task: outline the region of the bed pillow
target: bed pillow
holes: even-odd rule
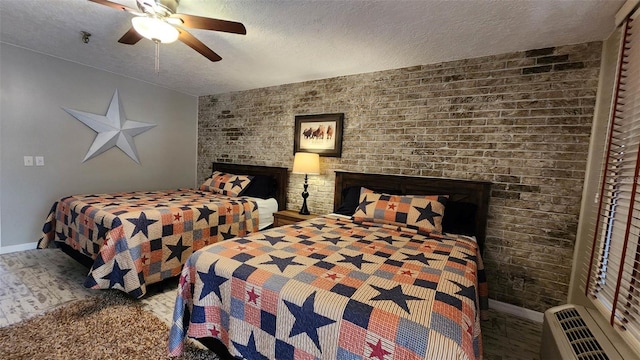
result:
[[[214,192],[228,196],[239,196],[250,183],[253,177],[254,176],[242,175],[237,175],[219,172],[220,171],[214,171],[211,177],[204,182],[200,187],[200,190]]]
[[[363,187],[360,197],[360,202],[354,214],[354,220],[358,222],[367,221],[409,227],[423,232],[434,233],[442,233],[442,221],[445,209],[445,205],[448,199],[448,195],[393,195],[381,193],[376,193]]]
[[[361,188],[360,186],[352,186],[346,188],[342,190],[342,199],[341,206],[337,209],[336,209],[335,213],[343,215],[351,216],[354,214],[359,203]]]
[[[477,205],[472,203],[449,201],[446,205],[446,207],[442,221],[443,232],[464,235],[476,235],[475,220],[477,209]]]
[[[242,193],[241,195],[244,196],[259,198],[263,199],[274,198],[276,197],[277,186],[277,182],[273,177],[264,175],[255,175],[249,184]]]
[[[360,186],[351,186],[342,190],[341,194],[342,198],[341,206],[334,212],[342,215],[353,216],[360,202],[360,198],[361,190],[364,189],[378,193],[395,194],[393,190],[379,189],[370,189],[364,188]]]

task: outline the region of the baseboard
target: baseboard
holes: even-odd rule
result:
[[[510,304],[490,299],[489,300],[489,308],[493,309],[500,312],[509,314],[540,323],[543,323],[544,314],[540,312],[524,308]]]
[[[37,246],[37,242],[31,242],[33,243],[19,244],[20,245],[4,246],[0,247],[0,254],[3,254],[15,252],[28,250],[35,249]]]

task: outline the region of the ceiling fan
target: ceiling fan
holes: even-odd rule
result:
[[[183,28],[212,30],[245,35],[246,29],[242,23],[184,14],[176,12],[180,0],[136,0],[138,10],[107,0],[89,0],[89,1],[125,11],[135,15],[132,19],[132,27],[117,41],[124,44],[133,45],[144,37],[157,43],[167,43],[179,40],[213,62],[221,60],[220,56]]]

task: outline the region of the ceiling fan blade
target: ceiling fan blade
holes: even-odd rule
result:
[[[170,17],[182,20],[182,25],[189,28],[211,30],[246,35],[246,28],[242,23],[197,16],[193,15],[181,14],[172,14]]]
[[[179,33],[179,40],[187,45],[207,58],[212,62],[219,61],[222,59],[221,57],[192,35],[188,32],[182,29],[178,29]]]
[[[106,0],[88,0],[90,1],[99,4],[114,8],[120,10],[130,12],[137,13],[137,10],[134,9],[123,5],[118,3],[113,2]]]
[[[137,33],[133,27],[132,27],[117,41],[124,44],[133,45],[137,43],[137,42],[143,38],[138,32]]]

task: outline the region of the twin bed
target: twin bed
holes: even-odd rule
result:
[[[65,252],[90,268],[84,285],[89,288],[122,290],[136,298],[144,296],[148,285],[179,275],[183,264],[192,252],[207,245],[249,233],[270,226],[273,222],[273,212],[286,207],[287,168],[213,163],[213,176],[198,189],[180,189],[168,191],[156,191],[79,195],[65,197],[54,203],[43,228],[43,235],[38,244],[39,248],[58,246]]]
[[[181,273],[169,343],[169,354],[180,355],[185,337],[197,339],[222,356],[253,359],[478,359],[482,357],[480,321],[487,306],[487,290],[481,256],[485,236],[490,183],[416,177],[336,172],[334,210],[342,215],[332,214],[227,240],[196,251],[187,260]]]

